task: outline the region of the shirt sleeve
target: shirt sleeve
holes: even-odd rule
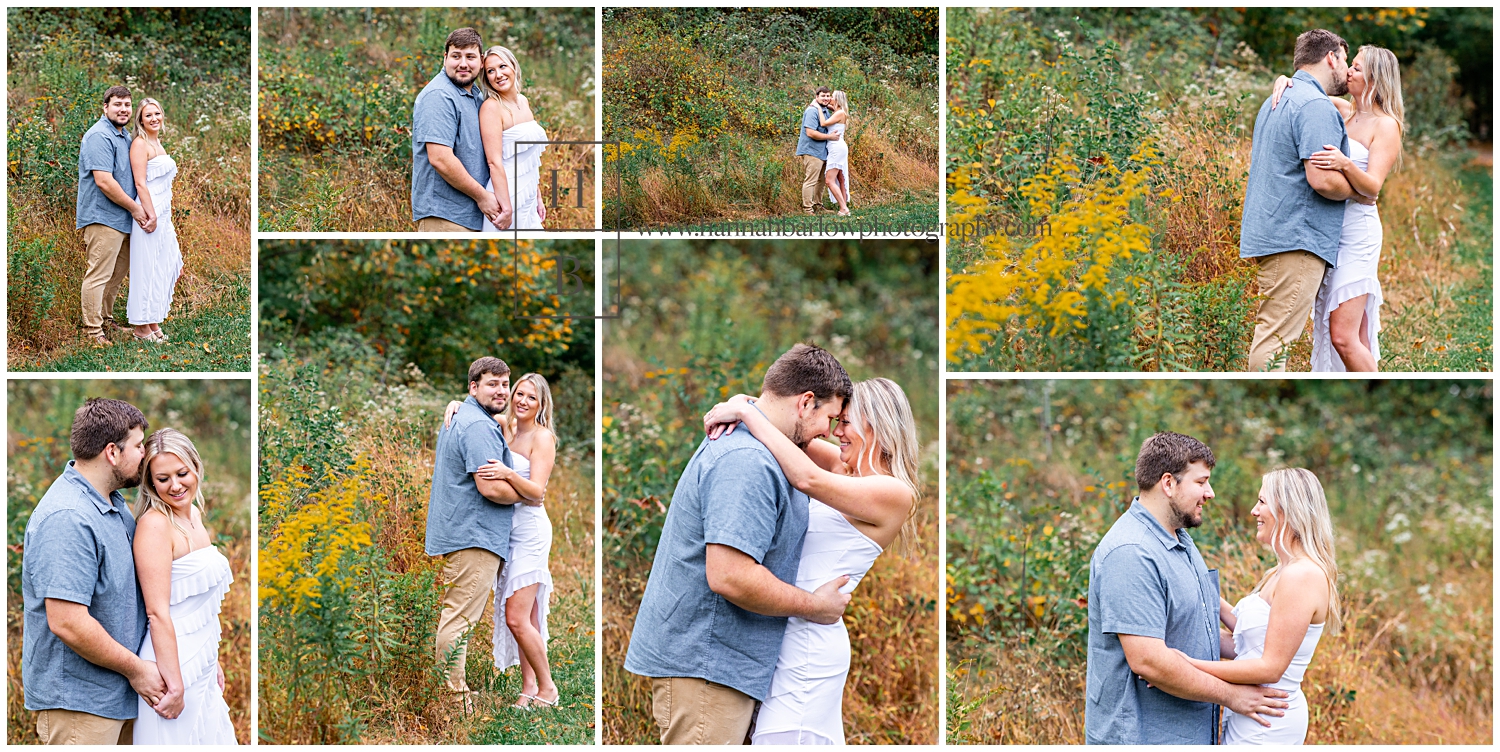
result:
[[[444,97],[433,91],[419,101],[414,109],[413,118],[413,140],[419,144],[433,143],[450,147],[455,144],[459,123],[459,118],[451,99]]]
[[[80,168],[86,171],[100,171],[113,172],[115,166],[114,151],[107,135],[95,132],[84,139],[81,147],[79,160]]]
[[[729,546],[744,553],[760,563],[773,542],[780,512],[777,493],[778,485],[785,482],[772,458],[761,456],[752,449],[736,449],[719,458],[704,474],[699,490],[703,514],[705,543]]]
[[[820,120],[814,108],[810,107],[804,110],[804,116],[802,120],[802,124],[803,128],[810,128],[816,131],[820,126]]]
[[[55,512],[41,520],[31,529],[24,558],[26,574],[37,597],[63,600],[87,606],[91,604],[100,567],[100,560],[95,538],[91,531],[70,512]]]
[[[481,466],[491,461],[505,461],[506,444],[498,426],[492,421],[475,421],[466,427],[460,447],[463,457],[466,473],[474,474]]]
[[[1100,598],[1101,627],[1104,632],[1165,639],[1167,615],[1166,595],[1162,581],[1154,562],[1136,545],[1124,545],[1110,552],[1097,568]]]
[[[1342,119],[1336,107],[1324,97],[1310,102],[1298,109],[1294,125],[1294,133],[1299,159],[1304,160],[1310,159],[1313,153],[1324,150],[1325,146],[1331,145],[1344,150],[1345,131]]]

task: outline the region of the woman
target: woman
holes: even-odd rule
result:
[[[527,373],[515,383],[506,411],[495,416],[506,438],[515,465],[514,469],[496,461],[481,466],[475,475],[482,479],[508,482],[525,501],[514,506],[509,552],[501,572],[495,598],[494,661],[501,671],[520,664],[522,676],[522,691],[514,707],[526,709],[536,705],[551,707],[557,704],[560,692],[551,675],[546,648],[548,636],[546,623],[553,584],[548,565],[553,529],[543,504],[547,484],[556,458],[556,437],[553,431],[553,401],[547,381],[536,373]],[[445,426],[462,403],[451,402],[445,417]]]
[[[133,744],[237,744],[224,695],[224,675],[218,659],[221,604],[233,579],[228,559],[215,548],[202,516],[203,465],[195,446],[182,432],[166,427],[147,437],[143,465],[147,474],[140,488],[133,548],[136,572],[148,619],[147,633],[138,653],[142,659],[155,662],[166,685],[166,693],[156,707],[139,698]]]
[[[839,205],[838,216],[847,216],[851,213],[848,208],[849,195],[848,164],[849,149],[846,137],[826,142],[828,148],[824,176],[830,194]],[[822,108],[817,108],[820,124],[827,129],[829,134],[844,134],[847,128],[849,115],[847,96],[843,90],[833,91],[834,111],[826,120],[822,115]]]
[[[536,121],[525,96],[521,94],[522,78],[520,67],[513,53],[503,46],[494,46],[485,53],[482,83],[487,95],[480,108],[480,132],[491,178],[485,189],[494,193],[501,207],[500,223],[484,226],[483,232],[497,232],[512,230],[542,229],[546,214],[545,205],[539,200],[538,189],[541,154],[546,148],[544,143],[529,143],[520,147],[517,142],[544,142],[547,138],[546,132]]]
[[[899,385],[879,377],[856,384],[845,416],[833,431],[840,447],[821,441],[809,442],[805,452],[784,435],[743,394],[714,407],[703,419],[711,440],[732,429],[740,421],[772,452],[791,484],[810,497],[808,523],[795,585],[810,591],[844,574],[850,578],[842,591],[851,592],[881,553],[899,537],[910,543],[913,513],[919,495],[917,472],[918,441],[910,407]],[[841,700],[851,660],[849,639],[843,620],[825,626],[797,618],[789,618],[768,695],[757,714],[752,744],[844,744]]]
[[[171,215],[172,184],[177,172],[177,165],[161,144],[160,136],[164,126],[164,112],[158,100],[146,98],[139,107],[136,118],[137,128],[129,152],[138,200],[147,218],[131,227],[127,314],[135,339],[156,342],[167,342],[169,338],[158,325],[169,315],[175,286],[183,266],[182,257]]]
[[[1232,608],[1221,598],[1221,621],[1233,636],[1221,636],[1221,655],[1231,661],[1188,660],[1196,667],[1229,683],[1269,685],[1289,693],[1285,716],[1263,718],[1271,724],[1263,727],[1256,717],[1225,713],[1224,744],[1302,744],[1307,734],[1309,707],[1300,686],[1323,632],[1337,633],[1340,617],[1333,530],[1323,489],[1315,475],[1304,468],[1274,470],[1264,476],[1258,500],[1251,512],[1257,521],[1256,540],[1276,555],[1278,563],[1264,575],[1253,591]]]
[[[1346,156],[1333,146],[1313,154],[1308,162],[1317,168],[1342,172],[1354,190],[1370,201],[1347,200],[1336,265],[1328,269],[1315,302],[1311,371],[1376,371],[1379,358],[1378,333],[1380,329],[1379,310],[1383,301],[1378,272],[1383,231],[1375,201],[1388,174],[1400,164],[1404,124],[1404,110],[1398,61],[1391,50],[1368,45],[1361,47],[1349,70],[1348,89],[1353,101],[1329,97],[1344,118],[1351,153]],[[1289,79],[1281,77],[1273,93],[1273,109]]]

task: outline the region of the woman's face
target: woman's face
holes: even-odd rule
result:
[[[839,441],[840,449],[840,461],[853,468],[860,457],[866,457],[869,444],[869,438],[852,424],[845,415],[840,415],[837,419],[833,434]]]
[[[1365,66],[1366,62],[1362,52],[1355,57],[1349,70],[1348,79],[1348,92],[1357,99],[1362,96],[1368,86],[1368,82],[1365,73]]]
[[[519,383],[512,398],[513,409],[514,413],[519,420],[528,422],[535,420],[539,403],[539,397],[535,386],[529,379]]]
[[[174,508],[189,503],[196,497],[199,481],[197,473],[176,455],[171,453],[162,453],[152,459],[149,468],[150,480],[157,495]]]
[[[485,61],[485,69],[484,74],[493,89],[502,94],[509,94],[514,90],[515,73],[514,68],[501,56],[497,54],[488,56]]]
[[[1268,501],[1269,492],[1264,480],[1257,501],[1251,511],[1252,516],[1256,519],[1257,524],[1255,537],[1258,542],[1267,547],[1271,546],[1277,523],[1273,515],[1271,506]]]
[[[148,133],[155,133],[160,131],[164,123],[164,114],[161,108],[154,104],[147,104],[144,107],[141,117],[141,123]]]

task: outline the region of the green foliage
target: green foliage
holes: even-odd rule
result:
[[[9,319],[11,326],[22,331],[35,329],[50,316],[58,294],[58,281],[52,273],[50,267],[58,249],[54,243],[44,238],[39,238],[18,242],[13,224],[7,231],[10,251],[8,259],[8,295],[11,300],[24,301],[21,305],[11,307],[14,313]]]

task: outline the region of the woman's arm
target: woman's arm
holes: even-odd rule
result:
[[[1393,169],[1401,147],[1400,129],[1392,118],[1381,118],[1376,124],[1369,148],[1368,168],[1362,171],[1354,161],[1331,145],[1325,145],[1325,150],[1314,153],[1309,160],[1310,164],[1321,169],[1338,170],[1344,175],[1353,189],[1363,196],[1377,198],[1387,175]]]
[[[476,472],[476,476],[491,480],[503,480],[510,484],[528,505],[536,506],[541,504],[545,498],[546,487],[555,462],[555,436],[545,428],[541,430],[533,444],[530,460],[530,478],[523,477],[513,469],[499,462],[485,464]]]
[[[183,711],[185,689],[181,672],[175,628],[170,615],[171,575],[173,556],[173,529],[164,514],[148,510],[138,521],[133,546],[136,573],[147,614],[157,668],[166,684],[166,692],[155,710],[165,718],[175,718]]]
[[[825,470],[772,424],[749,399],[738,399],[718,405],[705,417],[705,426],[739,420],[770,450],[792,485],[809,496],[852,518],[881,527],[903,521],[913,502],[911,489],[892,476],[878,475],[862,477],[844,475]]]
[[[488,98],[480,107],[480,123],[481,139],[492,182],[494,194],[499,203],[501,212],[499,229],[509,229],[513,212],[512,200],[507,176],[503,168],[503,132],[505,128],[502,107],[497,101]]]
[[[1305,637],[1314,616],[1326,607],[1328,596],[1326,579],[1315,565],[1285,569],[1281,574],[1270,616],[1262,658],[1227,661],[1211,661],[1191,660],[1194,666],[1227,682],[1238,684],[1273,684],[1281,679]]]
[[[824,127],[844,121],[846,118],[846,113],[843,111],[835,111],[832,115],[827,118],[823,118],[823,108],[818,106],[817,110],[820,126]]]
[[[144,140],[136,139],[131,144],[129,154],[134,182],[137,192],[137,201],[148,219],[143,227],[148,233],[155,230],[154,224],[157,217],[147,185],[147,167],[149,147],[145,144]]]

